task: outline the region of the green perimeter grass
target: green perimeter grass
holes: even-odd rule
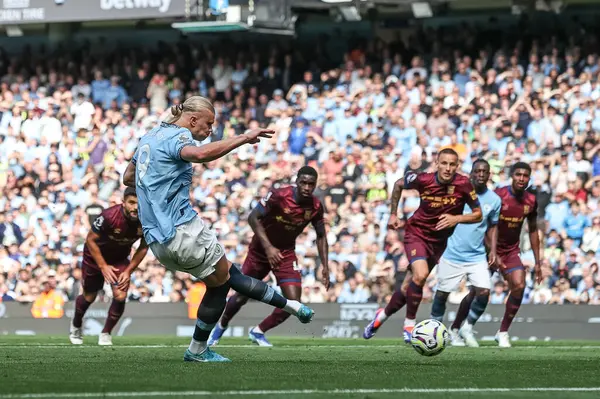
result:
[[[224,364],[184,363],[181,358],[189,339],[169,337],[114,337],[114,347],[97,347],[97,337],[87,337],[88,344],[78,347],[70,346],[67,337],[28,337],[2,336],[0,340],[0,399],[15,393],[14,398],[24,398],[23,394],[40,393],[207,391],[290,390],[380,389],[423,388],[431,389],[468,388],[591,387],[600,387],[600,342],[578,341],[528,342],[518,343],[511,349],[500,349],[488,346],[479,349],[463,348],[449,348],[440,355],[432,358],[422,357],[399,340],[338,340],[273,338],[274,348],[247,347],[248,341],[239,339],[222,339],[223,347],[215,349],[220,353],[231,358],[232,363]],[[600,392],[511,392],[434,393],[350,393],[281,394],[253,396],[291,399],[300,398],[381,398],[386,399],[431,396],[438,398],[491,397],[496,398],[598,398]],[[158,345],[166,347],[130,347],[135,346]]]

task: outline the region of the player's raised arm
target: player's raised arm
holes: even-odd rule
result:
[[[260,220],[266,215],[270,206],[270,201],[273,202],[273,193],[269,192],[265,198],[261,199],[261,201],[251,212],[249,216],[248,222],[256,236],[258,237],[260,242],[264,249],[270,264],[275,270],[283,259],[283,257],[279,250],[273,246],[269,239],[265,230]]]
[[[197,147],[198,146],[186,146],[181,149],[180,156],[183,160],[194,163],[205,163],[222,157],[238,147],[247,144],[254,144],[259,142],[261,138],[271,138],[274,133],[274,130],[264,129],[254,129],[248,131],[242,135],[222,140]]]
[[[123,176],[123,184],[129,187],[135,187],[135,162],[132,160],[128,165]]]
[[[103,215],[100,215],[94,222],[91,229],[86,238],[86,243],[94,260],[104,276],[105,280],[111,284],[115,284],[117,281],[117,277],[115,273],[119,270],[111,265],[108,265],[104,258],[96,241],[100,238],[106,222]]]

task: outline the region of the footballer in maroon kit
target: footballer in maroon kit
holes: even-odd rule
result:
[[[400,224],[397,214],[397,208],[403,189],[417,189],[421,198],[419,208],[407,222],[404,237],[404,248],[410,264],[410,270],[403,283],[402,289],[395,292],[385,309],[379,309],[375,318],[365,329],[363,336],[366,340],[372,338],[387,318],[407,304],[406,316],[404,326],[404,339],[409,343],[417,312],[422,296],[422,289],[430,272],[438,262],[445,249],[448,240],[458,223],[478,223],[483,219],[477,195],[468,177],[457,174],[459,159],[458,155],[453,149],[444,149],[439,152],[437,159],[437,173],[408,174],[396,182],[392,194],[390,216],[387,228],[398,229]],[[462,214],[466,203],[473,211],[469,214]]]
[[[508,330],[521,305],[526,281],[525,269],[520,258],[520,235],[524,220],[527,219],[528,223],[529,236],[534,256],[536,281],[539,283],[542,279],[541,266],[540,240],[537,225],[537,209],[538,205],[535,195],[527,191],[531,176],[531,168],[527,163],[517,162],[511,169],[512,185],[494,190],[500,196],[502,203],[498,225],[497,258],[495,268],[502,274],[509,284],[510,294],[507,300],[505,313],[498,332],[496,338],[500,347],[511,347],[510,340],[508,334]]]
[[[323,217],[324,211],[320,200],[313,196],[318,176],[314,168],[305,166],[300,169],[297,175],[296,187],[291,186],[273,190],[261,201],[249,216],[249,223],[255,234],[250,244],[248,254],[242,268],[244,274],[260,280],[264,279],[272,270],[285,297],[289,299],[300,300],[302,279],[295,252],[295,241],[309,223],[314,226],[317,236],[317,248],[323,271],[322,283],[329,289],[328,246]],[[289,313],[276,308],[263,322],[248,332],[251,341],[261,346],[272,346],[264,335],[269,330],[281,324],[289,317]],[[229,300],[220,321],[213,330],[209,340],[209,345],[216,345],[226,329],[230,321],[246,302],[248,298],[236,293]]]
[[[124,203],[110,207],[103,211],[93,224],[85,242],[82,266],[82,277],[83,293],[77,297],[74,317],[71,324],[70,335],[71,344],[79,345],[83,344],[82,331],[82,323],[84,314],[96,298],[97,292],[103,288],[105,280],[110,283],[113,291],[113,298],[103,330],[99,337],[99,345],[112,345],[111,331],[118,322],[124,311],[126,297],[130,282],[130,276],[146,255],[148,248],[142,236],[142,227],[138,218],[138,202],[135,189],[127,187],[124,194]],[[132,245],[141,238],[141,242],[133,257],[129,261]]]

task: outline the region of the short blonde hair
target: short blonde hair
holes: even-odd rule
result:
[[[203,110],[206,110],[215,114],[215,110],[213,104],[207,98],[200,96],[192,96],[187,99],[181,104],[172,106],[171,111],[172,116],[165,121],[168,123],[174,123],[180,119],[181,115],[185,112],[199,112]]]

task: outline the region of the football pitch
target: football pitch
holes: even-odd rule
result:
[[[67,337],[35,337],[2,336],[0,340],[0,399],[53,398],[186,398],[192,397],[313,399],[318,398],[414,398],[427,396],[433,398],[600,398],[600,342],[581,342],[565,341],[516,343],[512,349],[499,349],[494,346],[484,346],[478,349],[449,347],[438,357],[423,357],[399,340],[374,339],[369,341],[354,339],[272,339],[273,348],[259,348],[242,339],[224,339],[216,351],[231,358],[232,362],[220,364],[184,363],[182,358],[189,339],[168,337],[113,337],[113,347],[96,346],[97,337],[87,337],[84,346],[70,346]]]

